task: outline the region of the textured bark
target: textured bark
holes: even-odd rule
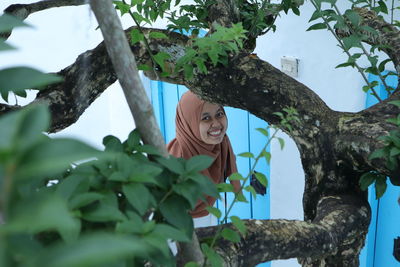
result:
[[[279,220],[245,220],[247,231],[246,235],[242,235],[239,244],[220,239],[216,242],[216,250],[224,259],[225,266],[244,266],[249,267],[254,266],[261,262],[265,262],[275,259],[285,259],[302,256],[303,266],[321,266],[323,260],[329,266],[358,266],[358,254],[364,244],[363,240],[359,238],[359,231],[365,234],[368,229],[370,214],[368,203],[352,196],[334,196],[321,198],[317,207],[317,216],[312,223],[301,221]],[[218,230],[215,226],[196,229],[198,236],[201,240],[213,238]],[[230,223],[223,226],[236,230]],[[357,231],[354,231],[354,224],[358,224]]]

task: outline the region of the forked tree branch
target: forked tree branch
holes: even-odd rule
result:
[[[359,266],[358,252],[363,248],[364,242],[355,237],[355,228],[365,234],[367,233],[370,219],[370,212],[368,203],[354,197],[346,196],[328,196],[321,199],[317,207],[317,217],[312,222],[281,220],[244,220],[247,227],[247,235],[241,235],[240,242],[235,243],[221,239],[217,240],[216,251],[223,257],[226,266],[237,267],[242,266],[251,267],[263,262],[279,259],[300,258],[304,266],[319,266],[314,264],[320,259],[324,259],[329,266]],[[200,240],[211,238],[215,235],[217,227],[205,227],[196,230]],[[224,226],[238,231],[231,223]]]

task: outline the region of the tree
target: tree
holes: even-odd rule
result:
[[[370,213],[365,191],[360,189],[375,181],[378,188],[384,187],[387,176],[392,184],[399,185],[398,148],[398,121],[388,118],[396,118],[398,112],[399,88],[389,89],[390,97],[368,109],[355,113],[333,111],[313,91],[252,54],[256,37],[274,27],[273,23],[277,15],[290,10],[298,14],[301,1],[283,1],[279,4],[272,4],[268,1],[259,1],[260,7],[250,1],[236,1],[222,0],[215,3],[208,1],[196,1],[197,5],[187,5],[187,17],[170,14],[173,28],[208,28],[210,32],[205,42],[177,32],[140,27],[140,21],[137,26],[126,30],[135,58],[145,71],[152,78],[184,85],[206,100],[247,110],[271,124],[281,125],[281,129],[290,135],[298,146],[305,174],[306,184],[303,202],[305,221],[268,220],[262,221],[246,221],[247,233],[238,244],[219,239],[215,249],[225,262],[237,266],[249,266],[274,259],[298,257],[304,266],[358,266],[358,255],[363,246],[369,223]],[[52,116],[51,131],[58,131],[73,123],[99,94],[117,79],[103,42],[102,42],[95,49],[85,52],[70,66],[57,73],[65,79],[62,83],[52,84],[41,90],[35,101],[48,101]],[[351,48],[360,47],[360,43],[367,43],[385,52],[398,70],[399,59],[398,42],[398,24],[385,21],[376,14],[385,10],[385,4],[380,0],[378,8],[367,1],[358,1],[363,8],[354,7],[341,15],[335,7],[335,1],[312,1],[315,5],[314,19],[319,18],[323,22],[314,25],[312,29],[325,28],[332,24],[336,25],[333,31],[349,57],[347,65],[358,68],[357,59],[362,55],[350,54]],[[56,6],[85,4],[85,1],[44,1],[34,4],[9,6],[5,11],[22,19],[34,12]],[[132,1],[132,5],[142,5],[142,13],[133,13],[134,20],[154,20],[169,8],[170,1],[154,2]],[[299,117],[289,125],[281,123],[283,113],[275,113],[289,107],[295,109]],[[200,240],[215,236],[215,226],[196,230]],[[361,71],[380,73],[381,65],[368,53],[372,66]],[[116,4],[121,13],[129,14],[130,6],[122,0]],[[0,111],[4,114],[19,107],[2,104]],[[329,2],[333,7],[322,10],[321,2]],[[91,65],[83,68],[83,58],[90,58]],[[84,86],[78,88],[77,79],[86,79]],[[373,84],[369,84],[365,90],[373,90]],[[82,95],[88,96],[81,102],[73,99],[82,99]],[[190,16],[197,18],[190,21]]]

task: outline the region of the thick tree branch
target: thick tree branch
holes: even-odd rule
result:
[[[364,245],[363,237],[367,232],[370,219],[370,211],[367,203],[357,198],[348,196],[328,196],[319,201],[317,208],[317,215],[312,223],[300,221],[278,220],[246,220],[247,234],[241,238],[240,243],[232,243],[220,238],[217,242],[216,251],[221,255],[225,262],[226,266],[254,266],[259,263],[277,259],[302,258],[303,266],[317,266],[318,259],[323,259],[328,266],[359,266],[358,253]],[[216,234],[216,226],[196,229],[200,240],[212,237]],[[235,229],[230,223],[224,227]]]
[[[82,53],[73,64],[56,73],[64,78],[63,83],[53,84],[42,89],[38,94],[34,102],[44,102],[48,104],[52,114],[52,123],[49,132],[57,132],[76,122],[81,115],[98,96],[112,84],[116,81],[117,78],[103,42],[95,48]],[[163,51],[171,55],[172,61],[175,61],[184,54],[184,48],[189,38],[176,32],[168,32],[164,30],[150,29],[143,29],[146,35],[151,31],[162,31],[170,37],[169,39],[150,39],[150,48],[154,51]],[[130,47],[137,58],[139,64],[151,64],[150,58],[145,48],[140,44]],[[18,109],[21,107],[2,104],[0,106],[0,115],[12,110]],[[183,77],[179,74],[165,79],[177,83],[183,83]],[[127,37],[130,37],[129,33],[131,29],[126,29]]]
[[[87,4],[89,0],[44,0],[35,3],[27,4],[15,4],[11,5],[4,10],[4,14],[5,13],[12,15],[22,20],[24,20],[30,15],[36,12],[42,11],[48,9],[56,7],[69,6],[77,6]],[[0,36],[6,39],[11,35],[11,30],[10,32],[1,34],[3,35]]]

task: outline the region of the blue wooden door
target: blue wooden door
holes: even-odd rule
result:
[[[398,202],[400,197],[400,187],[392,185],[389,180],[387,182],[388,186],[384,196],[378,200],[375,199],[375,191],[373,185],[369,187],[369,200],[372,210],[372,216],[366,245],[360,257],[360,266],[373,267],[400,267],[400,262],[396,260],[393,255],[394,241],[395,238],[400,237],[400,203]],[[387,93],[379,77],[373,75],[369,75],[369,81],[376,81],[380,84],[374,88],[382,99],[387,98]],[[385,82],[390,86],[396,88],[397,84],[397,80],[395,76],[388,76]],[[376,98],[371,95],[367,95],[366,104],[366,108],[377,103]]]
[[[243,152],[252,152],[255,156],[261,151],[267,140],[262,134],[255,130],[257,128],[264,128],[268,125],[263,121],[243,110],[228,107],[225,108],[228,119],[228,129],[227,133],[231,141],[233,149],[236,155]],[[156,118],[166,142],[171,141],[175,136],[175,122],[176,106],[182,94],[188,90],[183,86],[160,82],[144,79],[145,87],[147,88],[152,101]],[[246,198],[248,199],[248,203],[238,202],[234,207],[229,215],[236,215],[243,219],[268,219],[270,215],[269,186],[265,196],[258,195],[255,200],[251,194],[245,191]],[[251,168],[252,160],[247,158],[237,157],[237,162],[238,170],[243,176],[247,175]],[[233,194],[230,193],[221,195],[224,201],[217,201],[217,205],[222,211],[226,212],[226,204],[229,206],[233,199]],[[263,159],[257,164],[256,171],[264,173],[268,178],[270,171],[269,166]],[[261,267],[269,267],[271,263],[257,265]]]

